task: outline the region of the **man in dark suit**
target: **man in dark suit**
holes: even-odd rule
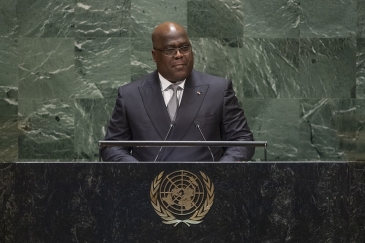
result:
[[[153,58],[157,65],[157,70],[139,80],[120,87],[118,91],[118,96],[106,135],[105,140],[138,140],[153,141],[166,139],[172,141],[197,141],[201,140],[214,141],[253,141],[253,135],[249,129],[243,110],[239,106],[238,101],[233,90],[231,81],[218,77],[206,74],[193,70],[194,59],[191,45],[185,29],[181,26],[172,22],[165,22],[156,27],[152,35],[153,48],[152,53]],[[165,161],[212,161],[214,156],[214,161],[235,161],[250,160],[254,153],[254,147],[230,147],[224,148],[214,147],[210,148],[204,147],[165,147],[159,152],[159,147],[105,147],[102,152],[103,161]]]

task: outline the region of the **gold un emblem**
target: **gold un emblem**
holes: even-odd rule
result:
[[[162,219],[164,224],[174,224],[174,227],[180,223],[184,223],[189,226],[192,224],[199,224],[210,209],[213,203],[214,197],[214,186],[208,177],[202,172],[200,172],[202,180],[194,174],[185,170],[180,170],[171,173],[164,177],[163,176],[164,172],[162,172],[152,181],[150,192],[151,203],[155,211]]]

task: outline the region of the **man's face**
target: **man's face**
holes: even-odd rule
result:
[[[157,69],[160,74],[169,81],[174,82],[181,81],[187,78],[190,74],[193,68],[194,60],[192,51],[183,55],[179,52],[172,56],[167,56],[159,50],[152,50],[152,54],[153,58],[157,65]],[[172,28],[168,33],[160,34],[154,41],[154,48],[163,50],[171,48],[177,48],[191,44],[186,33],[184,30]]]

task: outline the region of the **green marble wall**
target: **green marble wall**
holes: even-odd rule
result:
[[[1,0],[0,8],[0,162],[27,161],[97,161],[97,141],[103,138],[106,126],[115,101],[117,87],[137,79],[156,68],[150,53],[151,46],[150,34],[155,25],[164,21],[175,21],[186,27],[193,43],[197,70],[232,79],[256,140],[267,140],[269,144],[269,160],[279,161],[314,160],[365,160],[365,0],[182,0],[178,1],[166,0],[63,0]],[[258,149],[254,160],[263,160],[263,151]]]

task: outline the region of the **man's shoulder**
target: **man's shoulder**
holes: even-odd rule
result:
[[[148,85],[149,83],[154,81],[155,79],[156,81],[156,77],[158,77],[157,71],[154,71],[136,80],[124,85],[119,87],[119,89],[127,90],[131,89],[135,89],[139,87],[140,86]]]
[[[193,80],[200,82],[203,84],[219,85],[219,86],[223,85],[224,87],[227,83],[229,81],[225,78],[205,73],[193,69],[190,76]],[[138,89],[139,86],[147,86],[154,85],[154,82],[158,82],[159,81],[158,74],[157,70],[155,71],[150,73],[142,77],[137,80],[119,87],[119,89],[128,90]]]

